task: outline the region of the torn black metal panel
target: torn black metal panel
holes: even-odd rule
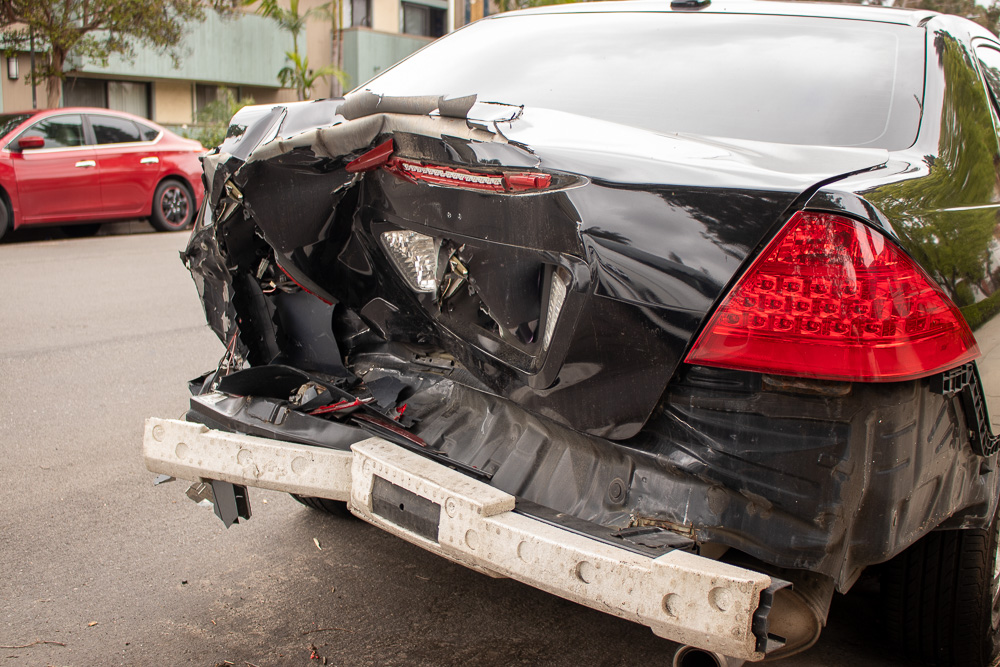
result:
[[[234,523],[239,523],[239,519],[249,520],[251,513],[247,487],[217,480],[211,480],[211,484],[214,501],[213,506],[215,514],[221,519],[227,529]]]
[[[661,475],[640,476],[638,514],[693,527],[701,540],[722,542],[781,567],[801,568],[834,576],[842,591],[850,586],[865,566],[887,560],[934,527],[958,513],[985,526],[993,515],[990,500],[998,483],[995,470],[985,468],[969,446],[958,401],[933,394],[927,380],[878,385],[853,383],[847,393],[836,396],[800,388],[770,389],[754,374],[694,368],[668,391],[664,410],[630,444],[656,454],[659,466],[700,480],[692,489]]]
[[[277,292],[273,298],[283,334],[279,342],[281,352],[276,361],[281,364],[293,366],[308,371],[317,371],[331,375],[347,377],[349,373],[343,365],[343,358],[333,331],[333,323],[335,306],[325,303],[314,296],[301,291],[292,293]]]
[[[289,409],[287,400],[256,398],[249,401],[241,397],[232,397],[220,394],[210,394],[191,398],[185,420],[204,424],[215,429],[280,440],[341,450],[349,450],[350,445],[370,437],[369,433],[349,424],[317,418]],[[259,415],[268,415],[262,420]]]
[[[223,392],[240,396],[247,396],[266,397],[278,399],[288,399],[297,389],[311,380],[310,376],[306,373],[293,367],[277,365],[262,365],[243,369],[219,378],[218,389]]]
[[[181,259],[191,273],[205,312],[207,323],[220,339],[226,341],[237,318],[237,314],[231,299],[232,295],[232,281],[222,253],[219,248],[214,228],[199,225],[195,229],[185,251],[181,252]],[[208,204],[203,204],[203,212],[199,217],[211,214],[206,212]]]
[[[354,178],[352,174],[336,169],[331,160],[317,157],[304,148],[268,161],[253,162],[241,169],[238,179],[245,194],[244,203],[270,246],[278,253],[285,255],[299,248],[311,245],[329,235],[325,228],[333,223],[334,212]]]

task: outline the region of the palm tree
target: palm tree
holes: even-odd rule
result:
[[[255,13],[273,20],[283,29],[291,34],[293,41],[293,49],[286,52],[287,64],[278,73],[278,79],[282,86],[295,88],[298,100],[307,100],[317,80],[329,76],[335,76],[345,88],[347,84],[347,76],[344,71],[333,65],[326,65],[315,70],[309,70],[308,58],[300,54],[298,40],[309,19],[313,17],[327,18],[331,16],[330,3],[308,9],[304,12],[299,13],[299,0],[290,0],[288,9],[280,7],[277,0],[247,0],[247,4],[259,3]]]

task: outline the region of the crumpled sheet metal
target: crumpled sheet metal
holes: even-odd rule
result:
[[[466,121],[443,117],[420,116],[397,114],[378,114],[344,122],[335,126],[309,130],[289,139],[276,138],[260,146],[251,153],[246,163],[270,159],[300,148],[310,148],[317,156],[335,159],[350,155],[369,147],[381,136],[398,132],[417,134],[437,138],[444,136],[454,136],[471,141],[507,143],[500,134],[470,127]]]

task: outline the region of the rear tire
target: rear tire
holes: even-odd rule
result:
[[[313,509],[332,515],[343,517],[353,517],[348,508],[346,502],[322,498],[296,495],[297,494],[290,494],[295,500]]]
[[[182,182],[174,179],[167,179],[159,184],[154,193],[152,211],[150,222],[157,231],[178,231],[187,228],[192,222],[195,213],[194,196]]]
[[[885,625],[889,641],[911,660],[939,666],[989,667],[998,653],[998,627],[1000,619],[1000,580],[997,560],[998,524],[996,516],[989,530],[972,529],[931,532],[882,567],[881,584]]]
[[[6,201],[5,197],[0,197],[0,240],[11,230],[12,226],[13,217],[11,214],[9,206]]]

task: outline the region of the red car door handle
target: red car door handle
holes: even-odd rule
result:
[[[159,164],[159,158],[154,156],[152,157],[145,157],[140,160],[140,164]]]
[[[83,160],[79,161],[75,164],[75,167],[82,168],[96,167],[96,162],[93,160]]]

